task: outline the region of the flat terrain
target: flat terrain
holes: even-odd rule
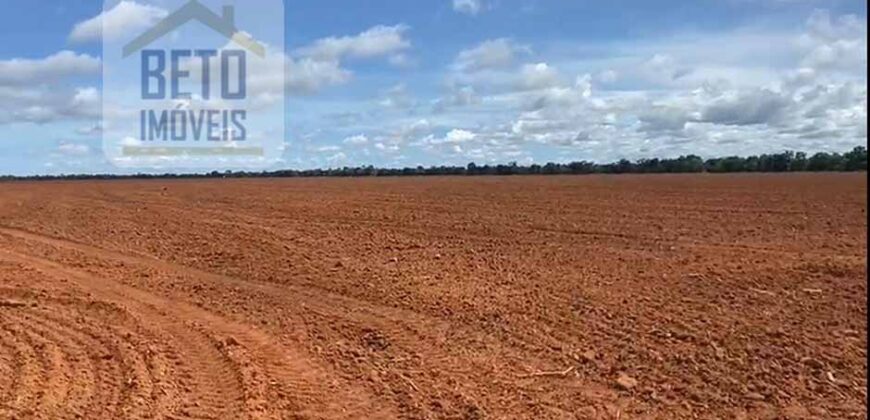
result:
[[[867,271],[866,174],[787,175],[245,180],[0,183],[0,418],[241,418],[633,419],[638,418],[867,418]]]

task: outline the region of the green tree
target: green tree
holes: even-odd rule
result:
[[[868,156],[866,147],[862,146],[858,146],[844,155],[844,169],[847,171],[866,171],[868,167]]]

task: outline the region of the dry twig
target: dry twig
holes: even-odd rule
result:
[[[521,378],[544,377],[556,376],[557,377],[564,377],[574,371],[575,367],[572,366],[567,369],[563,371],[559,371],[537,372],[529,374],[520,375]]]
[[[776,296],[776,293],[765,290],[760,289],[756,288],[750,288],[750,290],[756,293],[763,294],[771,296]]]

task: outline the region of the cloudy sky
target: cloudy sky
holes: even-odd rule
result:
[[[843,151],[867,142],[867,35],[866,0],[612,0],[608,1],[562,0],[389,0],[369,2],[323,0],[291,2],[286,9],[287,101],[286,149],[280,167],[303,168],[355,165],[401,166],[484,163],[635,159],[694,153],[709,156],[771,152],[787,149]],[[119,172],[101,156],[101,18],[112,31],[140,31],[167,11],[133,0],[122,1],[118,9],[104,15],[98,0],[2,0],[0,19],[4,42],[0,43],[0,174]]]

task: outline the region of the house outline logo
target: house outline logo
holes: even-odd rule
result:
[[[261,58],[265,58],[265,47],[250,36],[238,30],[235,24],[235,5],[223,5],[223,16],[218,15],[197,0],[190,0],[180,8],[160,21],[148,30],[123,47],[123,59],[143,49],[153,42],[161,38],[192,20],[196,20]]]

